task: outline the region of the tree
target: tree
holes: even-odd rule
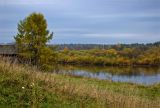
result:
[[[26,60],[30,60],[33,65],[43,65],[45,62],[45,64],[50,61],[47,61],[51,59],[47,58],[52,56],[52,52],[50,50],[48,46],[47,48],[47,42],[52,39],[53,35],[53,31],[51,34],[47,28],[47,22],[44,17],[43,14],[39,13],[33,13],[31,14],[23,20],[20,21],[18,25],[18,32],[16,36],[14,38],[16,42],[17,49],[20,56]],[[44,53],[44,51],[50,52],[48,54]],[[46,58],[45,60],[43,59]]]
[[[70,48],[66,47],[63,49],[63,53],[68,54],[69,53],[69,49]]]

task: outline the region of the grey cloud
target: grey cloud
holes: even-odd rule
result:
[[[86,43],[84,42],[97,43],[108,43],[113,42],[111,43],[122,42],[141,42],[145,41],[147,42],[160,40],[160,35],[159,37],[160,31],[160,0],[53,0],[37,1],[29,0],[25,1],[19,0],[4,0],[0,2],[0,35],[4,36],[1,38],[0,43],[4,41],[11,41],[11,37],[16,34],[16,30],[18,21],[23,19],[29,14],[33,12],[40,12],[44,14],[48,22],[48,28],[55,33],[55,39],[50,42],[57,43],[77,43],[81,42]]]

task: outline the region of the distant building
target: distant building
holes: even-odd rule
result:
[[[0,45],[0,55],[5,56],[16,56],[17,54],[16,48],[15,45]]]

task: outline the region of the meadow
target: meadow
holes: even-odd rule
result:
[[[102,80],[85,78],[81,77],[76,77],[46,72],[38,70],[36,67],[19,64],[11,62],[5,58],[1,58],[0,65],[0,107],[34,107],[51,108],[55,107],[72,108],[78,107],[91,108],[140,108],[160,108],[160,84],[156,84],[151,86],[137,85],[130,83],[126,83],[114,82]]]

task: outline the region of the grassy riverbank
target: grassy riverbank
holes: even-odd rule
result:
[[[117,83],[113,82],[94,79],[83,78],[79,77],[66,76],[54,74],[42,72],[32,67],[24,66],[8,62],[10,61],[1,60],[0,63],[0,107],[32,107],[56,107],[67,107],[71,108],[80,107],[93,107],[98,108],[104,107],[115,108],[118,106],[121,108],[156,108],[160,107],[160,84],[149,86],[138,85],[126,83]]]

